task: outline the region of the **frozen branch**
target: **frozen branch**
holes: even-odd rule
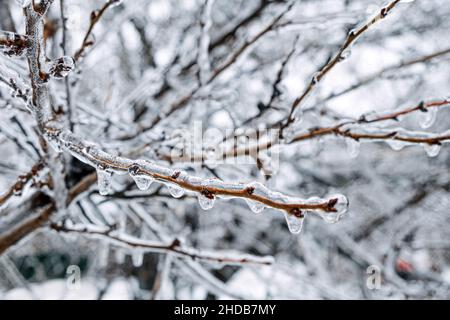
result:
[[[118,246],[138,250],[145,252],[170,253],[181,258],[185,258],[223,265],[270,265],[274,262],[272,257],[261,257],[245,254],[231,254],[227,252],[216,251],[214,252],[209,252],[188,247],[182,244],[179,239],[174,239],[172,242],[167,244],[149,240],[145,240],[121,233],[112,228],[93,225],[77,225],[71,226],[52,223],[49,227],[56,231],[63,233],[75,233],[98,238],[104,239]]]
[[[362,25],[350,31],[347,36],[343,44],[333,58],[328,62],[318,71],[314,74],[312,80],[305,90],[293,103],[286,121],[282,126],[282,131],[295,121],[295,115],[296,111],[302,103],[310,94],[324,77],[338,64],[346,58],[346,51],[350,50],[350,47],[373,25],[377,22],[385,18],[397,4],[401,2],[401,0],[394,0],[381,9],[379,13]]]
[[[80,48],[75,52],[74,57],[75,62],[78,62],[82,56],[84,56],[87,48],[88,48],[94,44],[91,38],[95,25],[99,22],[104,14],[108,9],[118,5],[123,1],[121,0],[107,0],[102,7],[98,10],[91,12],[90,19],[90,23],[82,42]]]
[[[253,201],[259,204],[255,210],[259,212],[266,206],[285,212],[286,218],[301,223],[308,211],[320,214],[326,221],[335,222],[340,219],[347,209],[348,201],[344,196],[340,195],[333,196],[328,199],[313,198],[306,200],[287,196],[280,193],[271,191],[261,184],[257,183],[244,184],[240,183],[228,183],[215,179],[204,179],[190,175],[181,171],[163,167],[146,160],[133,160],[118,156],[114,156],[99,149],[93,144],[82,140],[69,131],[63,131],[47,126],[46,131],[48,139],[58,148],[67,150],[75,157],[97,169],[99,188],[100,194],[107,194],[112,173],[123,174],[130,174],[141,189],[147,189],[152,181],[156,180],[168,184],[173,190],[175,197],[183,194],[184,190],[196,192],[198,196],[199,202],[203,209],[210,209],[214,204],[216,197],[231,198],[242,198],[250,201],[250,206],[254,207]]]
[[[44,163],[42,160],[33,165],[33,166],[30,171],[24,174],[19,176],[16,182],[6,191],[1,195],[0,196],[0,207],[4,204],[5,204],[7,200],[13,196],[21,193],[23,189],[29,181],[33,179],[44,167]]]

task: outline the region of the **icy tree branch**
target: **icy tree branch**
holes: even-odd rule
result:
[[[286,121],[282,126],[282,130],[292,124],[295,120],[295,113],[304,100],[308,97],[322,79],[338,64],[345,59],[346,50],[349,50],[352,45],[373,25],[377,22],[383,19],[393,10],[395,6],[399,4],[402,0],[394,0],[381,9],[379,13],[362,25],[350,31],[344,42],[338,51],[330,61],[325,64],[321,69],[314,74],[310,83],[305,90],[293,103]]]
[[[53,223],[49,227],[57,232],[79,234],[96,238],[102,238],[118,246],[138,250],[145,252],[170,253],[181,258],[185,258],[223,265],[270,265],[274,262],[272,257],[260,257],[244,254],[232,254],[219,251],[209,252],[188,247],[182,244],[179,239],[175,239],[170,243],[166,244],[159,242],[141,239],[118,232],[109,227],[104,227],[93,225],[78,225],[70,226]]]

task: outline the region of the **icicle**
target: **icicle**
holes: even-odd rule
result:
[[[97,256],[96,254],[97,259],[97,263],[100,268],[103,268],[107,266],[108,264],[110,249],[110,248],[109,244],[105,242],[106,243],[101,243],[98,249]]]
[[[386,142],[394,151],[398,151],[401,150],[408,144],[404,142],[404,141],[392,139],[387,139]]]
[[[115,260],[117,264],[123,264],[125,261],[125,253],[122,248],[117,248],[115,251]]]
[[[133,179],[139,189],[144,191],[148,189],[154,180],[154,178],[148,175],[146,175],[140,174],[140,170],[141,170],[138,164],[133,164],[135,165],[130,166],[128,170],[128,171],[130,175]]]
[[[420,114],[420,116],[419,125],[424,129],[430,128],[435,122],[437,117],[438,109],[439,108],[429,108],[424,110],[427,110],[418,114]]]
[[[215,196],[212,194],[203,192],[198,194],[198,200],[200,207],[204,210],[209,210],[213,208],[215,200]]]
[[[75,67],[75,63],[73,58],[69,56],[64,56],[60,58],[52,61],[51,61],[48,67],[49,73],[53,78],[60,79],[66,77]]]
[[[304,218],[304,216],[298,217],[296,215],[292,214],[285,213],[285,217],[289,230],[292,234],[298,234],[301,232],[303,224]]]
[[[179,198],[183,196],[185,194],[185,190],[177,185],[173,184],[167,184],[167,187],[171,196],[175,198]]]
[[[99,193],[102,195],[106,195],[108,194],[110,190],[111,176],[112,176],[111,172],[109,172],[101,168],[97,168],[97,176]]]
[[[351,55],[352,51],[351,48],[348,48],[344,50],[340,55],[340,57],[339,57],[341,61],[344,60],[348,59]]]
[[[139,189],[143,191],[148,190],[154,179],[146,176],[133,176],[133,179]]]
[[[426,152],[429,157],[434,157],[438,156],[439,153],[441,149],[441,145],[437,144],[424,144],[423,146]]]
[[[143,261],[143,256],[144,258],[143,252],[139,250],[135,250],[132,254],[131,256],[132,260],[132,263],[134,267],[140,267],[142,265]]]
[[[356,140],[351,138],[346,138],[348,139],[345,139],[349,155],[351,158],[355,158],[359,155],[360,147],[360,142]]]
[[[265,206],[265,205],[259,202],[251,200],[252,199],[245,199],[246,202],[250,209],[255,213],[260,213],[264,210]]]

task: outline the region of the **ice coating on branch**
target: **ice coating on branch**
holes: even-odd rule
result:
[[[66,77],[75,67],[75,62],[73,58],[69,56],[64,56],[62,57],[54,60],[49,63],[48,68],[50,76],[54,78],[59,79]]]
[[[348,209],[349,203],[348,199],[345,196],[338,194],[328,197],[328,202],[330,207],[333,207],[333,211],[325,212],[316,212],[325,222],[330,223],[336,223],[344,216]],[[315,197],[312,198],[308,199],[307,203],[312,204],[318,204],[323,202],[323,199]]]
[[[106,170],[102,168],[98,168],[97,171],[97,177],[99,193],[102,195],[106,195],[109,194],[110,190],[111,179],[112,173],[107,171]]]
[[[301,231],[303,226],[304,218],[304,214],[298,215],[291,214],[287,213],[284,213],[286,222],[288,226],[289,231],[293,234],[299,234]]]
[[[251,210],[252,212],[256,213],[260,213],[265,209],[265,205],[259,202],[251,200],[252,199],[245,199],[245,200],[247,204]]]
[[[438,108],[428,108],[423,111],[419,113],[420,118],[419,125],[424,129],[430,128],[435,122],[437,118],[438,110]]]
[[[201,209],[208,210],[212,208],[217,197],[224,198],[244,198],[253,212],[261,212],[264,207],[270,205],[261,203],[268,201],[274,203],[272,207],[283,212],[289,211],[289,215],[296,214],[302,217],[306,211],[318,213],[323,212],[333,212],[327,219],[334,221],[339,219],[347,209],[348,202],[344,196],[337,196],[328,199],[322,199],[318,205],[299,210],[303,207],[308,206],[308,200],[288,196],[276,191],[272,191],[259,182],[246,183],[230,183],[217,179],[205,179],[189,175],[185,172],[164,167],[146,160],[132,160],[110,154],[98,149],[96,145],[82,140],[69,131],[61,132],[54,128],[53,131],[47,132],[48,138],[59,142],[59,145],[68,150],[73,155],[82,161],[97,168],[99,173],[99,188],[102,194],[107,194],[105,185],[109,185],[109,180],[112,173],[119,174],[128,173],[136,182],[141,189],[147,189],[149,181],[155,180],[166,185],[173,196],[181,196],[184,191],[182,186],[177,183],[186,185],[186,190],[196,191]],[[300,208],[295,208],[297,203]]]

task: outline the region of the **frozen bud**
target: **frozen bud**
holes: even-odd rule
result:
[[[69,56],[64,56],[60,58],[55,60],[54,60],[50,63],[49,70],[49,74],[54,78],[60,79],[66,77],[75,67],[75,62],[73,58]]]

